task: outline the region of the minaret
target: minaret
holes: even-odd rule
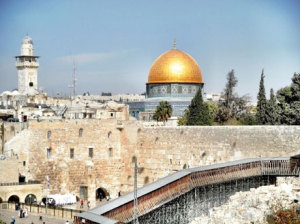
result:
[[[23,94],[33,95],[38,93],[37,88],[38,88],[37,83],[37,77],[38,73],[37,72],[39,65],[38,61],[36,60],[40,57],[38,56],[34,56],[34,52],[33,43],[32,39],[28,36],[26,36],[22,41],[21,48],[21,52],[20,56],[16,56],[16,67],[18,71],[18,91]]]

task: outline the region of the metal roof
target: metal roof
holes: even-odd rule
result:
[[[99,223],[100,224],[114,224],[119,222],[116,220],[110,219],[106,217],[92,213],[88,211],[87,212],[81,213],[75,216],[79,217],[95,222]]]
[[[160,179],[142,187],[137,190],[137,194],[138,198],[149,193],[161,188],[166,185],[184,177],[190,174],[195,172],[204,171],[222,168],[229,166],[244,164],[254,162],[272,160],[290,160],[290,157],[271,157],[269,158],[252,158],[234,161],[217,164],[204,166],[193,168],[191,168],[179,171]],[[98,217],[103,214],[109,211],[121,206],[134,200],[134,193],[132,192],[127,194],[126,194],[110,201],[104,204],[99,206],[92,209],[87,212],[81,213],[79,217],[85,218],[91,220],[84,214],[89,213],[87,215],[94,214]]]

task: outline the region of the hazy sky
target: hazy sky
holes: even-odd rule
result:
[[[88,91],[93,94],[110,91],[114,93],[144,93],[150,66],[159,55],[172,48],[174,38],[177,38],[177,48],[186,52],[195,58],[201,68],[205,85],[204,91],[208,93],[221,92],[224,88],[227,74],[231,69],[235,70],[238,81],[237,92],[241,95],[250,93],[252,100],[256,100],[261,70],[265,70],[265,86],[268,94],[270,88],[278,89],[290,84],[293,73],[300,71],[300,0],[282,0],[242,0],[204,0],[186,1],[138,0],[134,1],[126,0],[115,1],[69,0],[34,1],[26,0],[0,0],[0,92],[17,88],[17,73],[14,56],[19,55],[21,42],[27,33],[34,40],[35,54],[41,56],[38,80],[38,85],[44,87],[49,94],[54,94],[58,92],[69,95],[70,91],[68,87],[72,80],[72,57],[76,59],[77,64],[78,94]]]

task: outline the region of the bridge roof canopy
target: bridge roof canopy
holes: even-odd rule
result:
[[[75,216],[82,218],[101,224],[114,224],[119,223],[119,221],[107,218],[108,217],[103,216],[87,211],[88,212],[81,213]]]

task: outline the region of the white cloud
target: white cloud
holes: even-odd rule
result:
[[[65,56],[58,58],[58,60],[65,63],[66,62],[72,62],[73,60],[74,59],[76,63],[83,64],[81,65],[86,64],[94,62],[97,62],[121,56],[125,54],[127,54],[133,51],[134,50],[126,50],[118,52],[99,53],[83,53],[75,55],[71,55]]]

